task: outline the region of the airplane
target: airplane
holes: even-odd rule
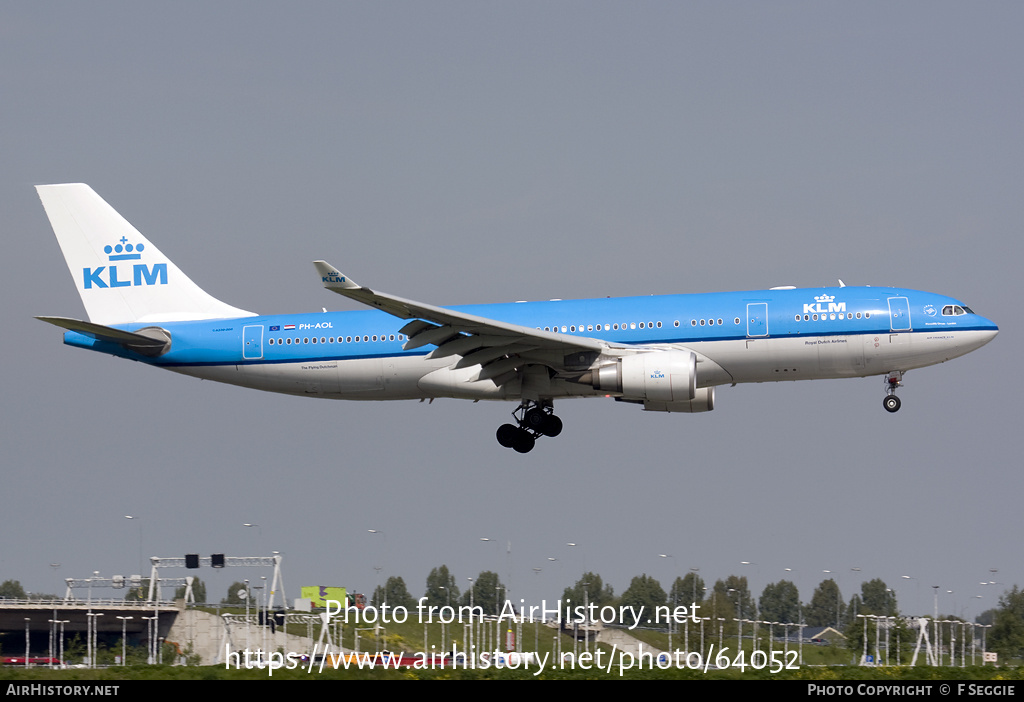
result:
[[[999,327],[958,300],[942,295],[894,287],[846,286],[799,289],[791,286],[749,291],[439,307],[387,294],[358,284],[328,262],[313,262],[323,288],[373,308],[355,311],[262,315],[233,307],[207,294],[86,184],[36,185],[89,320],[47,316],[37,318],[65,329],[63,343],[133,360],[198,378],[291,395],[350,400],[432,400],[436,398],[519,401],[511,422],[501,425],[495,434],[500,445],[523,454],[533,450],[537,438],[559,436],[563,426],[552,405],[563,398],[609,397],[650,411],[692,413],[714,410],[716,386],[773,381],[885,376],[884,410],[896,413],[902,404],[896,393],[906,371],[948,361],[982,347],[996,336]]]

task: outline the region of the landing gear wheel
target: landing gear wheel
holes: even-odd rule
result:
[[[499,427],[496,433],[496,438],[501,446],[512,449],[519,453],[527,453],[533,449],[537,438],[544,436],[555,437],[561,433],[563,426],[562,422],[553,412],[551,400],[524,400],[512,413],[516,424],[505,424]]]
[[[499,444],[506,448],[512,448],[521,429],[511,424],[503,424],[498,429],[496,433],[496,437]]]
[[[545,435],[552,438],[557,436],[561,433],[563,426],[562,421],[555,414],[546,415],[543,423],[541,424],[540,431]]]
[[[522,423],[523,427],[530,430],[543,432],[543,427],[548,416],[541,407],[534,407],[525,413]]]
[[[901,401],[896,395],[897,389],[902,386],[902,380],[904,372],[900,370],[893,370],[886,374],[885,380],[886,390],[886,396],[883,401],[883,406],[885,410],[891,413],[897,412],[901,406]]]
[[[512,447],[516,452],[523,454],[530,452],[535,447],[535,436],[524,430],[517,430],[517,434]]]

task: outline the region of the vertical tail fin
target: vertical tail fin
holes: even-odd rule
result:
[[[87,185],[83,184],[36,185],[42,202],[90,320],[102,325],[136,322],[176,321],[250,316],[254,314],[226,304],[207,294]]]

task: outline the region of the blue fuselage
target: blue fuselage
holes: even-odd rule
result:
[[[698,386],[705,387],[729,383],[873,375],[931,365],[966,353],[992,340],[999,328],[955,299],[927,292],[887,287],[810,288],[476,305],[449,308],[482,317],[572,336],[600,339],[613,345],[689,349],[698,355]],[[168,352],[156,358],[145,357],[118,345],[71,331],[65,333],[65,343],[132,359],[191,375],[280,392],[350,399],[382,399],[445,396],[514,399],[514,387],[497,392],[493,385],[419,383],[421,379],[451,365],[457,359],[427,359],[432,346],[403,350],[406,339],[399,330],[408,322],[376,310],[262,316],[159,324],[172,338]],[[599,394],[570,382],[552,385],[551,396]],[[146,328],[146,324],[117,325],[128,332]]]

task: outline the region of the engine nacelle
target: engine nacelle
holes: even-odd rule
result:
[[[688,403],[697,396],[696,381],[696,355],[689,351],[667,350],[641,353],[620,358],[613,364],[598,368],[591,373],[588,380],[595,389],[620,395],[622,399],[656,403]]]
[[[696,389],[696,395],[692,400],[676,402],[658,402],[644,401],[643,406],[645,411],[680,412],[685,413],[707,412],[714,409],[715,387],[710,387]]]

